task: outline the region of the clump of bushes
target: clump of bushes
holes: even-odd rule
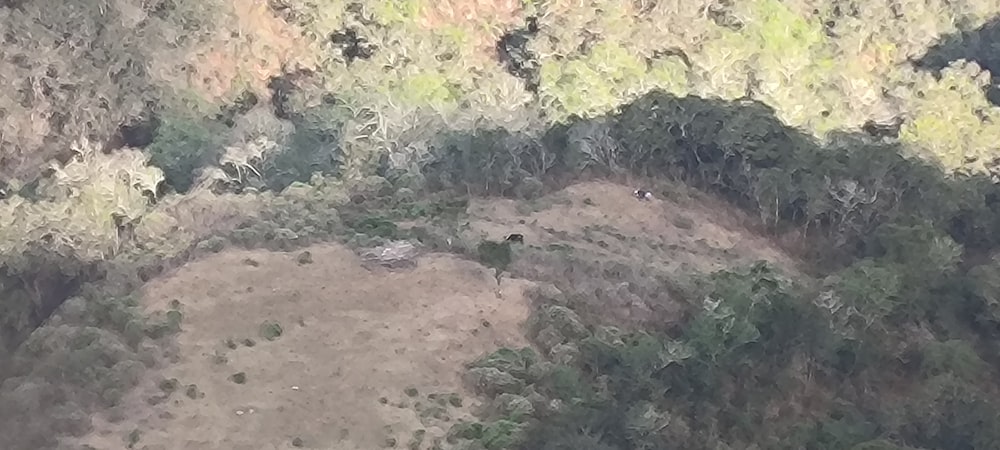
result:
[[[546,302],[543,295],[529,323],[530,336],[544,353],[503,348],[470,364],[468,380],[491,400],[482,425],[463,424],[452,430],[452,439],[472,439],[486,446],[485,431],[491,424],[514,441],[502,441],[511,448],[562,448],[569,443],[587,442],[588,448],[664,448],[670,445],[693,447],[719,445],[743,446],[763,442],[780,443],[780,448],[904,448],[908,444],[951,439],[971,446],[996,445],[991,431],[966,426],[971,423],[992,423],[1000,409],[974,400],[971,391],[989,368],[965,340],[931,341],[917,351],[917,371],[876,359],[868,362],[875,371],[843,370],[845,358],[860,358],[856,342],[886,335],[887,319],[872,319],[883,335],[858,327],[853,333],[838,320],[838,310],[813,298],[823,298],[824,285],[806,286],[792,281],[764,262],[752,266],[700,276],[685,284],[684,299],[692,307],[675,336],[650,327],[632,330],[601,324],[599,318],[575,313],[572,307],[584,293],[577,291],[568,306]],[[773,403],[783,404],[798,394],[788,387],[808,383],[794,376],[802,360],[808,361],[817,377],[839,383],[872,383],[885,389],[892,389],[894,377],[880,378],[885,371],[908,370],[917,388],[905,403],[883,401],[861,392],[840,392],[833,401],[817,403],[807,419],[792,410],[766,420],[760,410]],[[961,395],[967,407],[959,417],[946,414],[918,418],[905,412],[945,407],[944,395]],[[892,339],[865,344],[881,348],[899,340]],[[856,299],[850,308],[861,308]],[[887,434],[898,440],[885,441]]]

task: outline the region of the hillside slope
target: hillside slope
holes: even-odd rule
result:
[[[353,251],[339,244],[322,244],[305,249],[310,254],[231,250],[189,263],[173,273],[149,284],[143,291],[143,308],[156,311],[178,305],[184,316],[182,329],[161,368],[148,371],[142,384],[118,409],[96,416],[94,431],[75,443],[113,449],[127,442],[149,449],[237,449],[292,448],[293,442],[307,448],[342,449],[374,449],[396,442],[398,447],[433,448],[457,420],[479,412],[482,406],[461,379],[465,364],[496,348],[527,346],[523,324],[532,309],[526,291],[534,282],[510,277],[501,279],[502,298],[497,296],[495,279],[485,267],[447,254],[431,253],[419,257],[415,268],[395,271],[367,266]],[[644,203],[632,198],[629,186],[604,182],[581,183],[533,202],[482,199],[469,207],[469,236],[503,237],[506,232],[524,232],[528,246],[568,245],[607,258],[679,268],[682,263],[703,271],[750,260],[765,259],[793,269],[794,261],[760,237],[738,227],[735,216],[679,195]],[[282,334],[271,342],[261,337],[263,322],[279,323]],[[594,244],[605,240],[592,233],[615,233],[623,238],[613,244]],[[232,381],[235,373],[245,373],[244,385]]]

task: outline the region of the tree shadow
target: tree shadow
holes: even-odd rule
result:
[[[883,226],[924,221],[966,247],[966,260],[973,254],[988,255],[1000,242],[1000,190],[988,176],[950,175],[928,162],[903,156],[906,150],[901,144],[878,140],[864,133],[837,133],[825,144],[779,120],[771,108],[759,102],[682,97],[655,90],[605,116],[572,120],[552,127],[540,138],[499,128],[443,133],[431,145],[438,162],[423,167],[428,190],[455,190],[490,195],[521,195],[535,191],[540,182],[551,190],[589,175],[597,176],[629,173],[640,176],[678,180],[715,193],[761,218],[772,230],[798,229],[815,239],[816,252],[824,257],[841,256],[844,264],[885,251],[871,238]],[[91,398],[80,393],[94,383],[69,385],[59,399],[43,398],[39,395],[65,383],[54,374],[87,372],[90,363],[118,368],[113,355],[105,357],[108,348],[126,348],[114,342],[108,320],[89,320],[76,325],[42,326],[33,346],[25,345],[18,350],[23,377],[9,378],[0,391],[0,418],[12,417],[13,412],[34,408],[23,420],[38,418],[36,429],[21,434],[21,442],[31,442],[34,449],[53,438],[42,418],[76,398]],[[72,353],[56,345],[71,338],[81,340],[91,359],[71,359]],[[112,393],[102,404],[114,404],[129,386],[111,381],[103,389]],[[64,299],[50,298],[35,313],[39,324]],[[139,326],[132,317],[108,313],[109,317],[121,316],[123,333]],[[33,284],[34,279],[52,280],[19,273],[22,283],[9,285],[16,290]],[[24,262],[23,267],[45,267],[43,259]],[[59,291],[65,297],[73,294],[75,284]],[[12,422],[1,436],[23,426]],[[117,372],[101,373],[100,379],[111,379]],[[43,356],[36,355],[29,347],[46,350]],[[82,422],[77,432],[86,432],[90,425]],[[73,278],[74,283],[94,280]]]
[[[565,186],[587,173],[600,176],[622,173],[684,182],[715,193],[759,217],[774,232],[798,228],[813,238],[826,237],[849,259],[866,253],[870,235],[882,224],[924,219],[945,232],[972,253],[988,252],[1000,242],[994,231],[1000,224],[1000,190],[989,176],[949,174],[932,162],[908,157],[905,145],[859,132],[834,132],[826,143],[819,142],[806,132],[784,124],[769,106],[753,101],[685,97],[654,91],[620,108],[618,113],[587,119],[577,118],[551,128],[540,141],[501,129],[456,132],[443,135],[436,144],[438,161],[423,168],[425,177],[435,189],[458,188],[483,195],[517,196],[521,183],[543,181],[551,188]]]
[[[992,81],[991,86],[987,87],[984,93],[990,103],[1000,106],[1000,15],[990,20],[980,27],[973,30],[966,30],[943,36],[937,44],[928,49],[924,55],[912,62],[914,66],[920,69],[938,72],[954,61],[962,59],[975,62],[981,67],[992,74]]]

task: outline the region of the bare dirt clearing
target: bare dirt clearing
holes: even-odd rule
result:
[[[125,405],[94,418],[95,431],[77,442],[100,449],[121,448],[132,440],[136,449],[277,449],[292,448],[353,449],[406,448],[421,435],[417,448],[428,449],[457,419],[470,417],[478,402],[460,380],[465,364],[501,346],[516,347],[527,345],[522,326],[531,309],[523,291],[531,282],[504,278],[502,299],[496,297],[496,282],[490,270],[450,255],[430,254],[419,258],[415,269],[391,272],[382,268],[366,270],[361,258],[343,245],[311,246],[312,262],[303,264],[296,253],[230,250],[193,262],[145,287],[142,306],[161,311],[179,303],[184,319],[169,361],[148,372],[141,388],[130,394]],[[591,250],[598,256],[679,269],[712,270],[751,260],[767,259],[784,268],[794,268],[794,261],[763,238],[752,235],[734,217],[716,212],[712,204],[688,197],[638,202],[626,185],[588,181],[533,202],[477,200],[470,206],[470,233],[497,239],[510,232],[523,233],[529,245],[570,244]],[[281,325],[281,335],[272,341],[262,337],[261,326],[268,320]],[[447,397],[428,398],[429,393]]]
[[[701,193],[677,187],[668,195],[657,194],[652,201],[640,201],[632,196],[632,187],[610,182],[596,181],[580,183],[530,203],[507,200],[478,200],[471,205],[471,231],[498,239],[509,233],[522,233],[529,244],[544,245],[567,243],[607,257],[620,257],[636,263],[662,265],[669,270],[687,269],[703,272],[712,271],[758,260],[766,260],[791,273],[797,273],[798,262],[765,237],[756,235],[741,224],[748,220],[718,200]]]
[[[338,245],[310,247],[313,263],[300,265],[295,254],[260,251],[228,251],[187,265],[171,276],[150,284],[144,292],[145,307],[165,310],[173,299],[179,301],[184,315],[183,330],[177,338],[176,361],[149,373],[143,388],[132,394],[124,408],[95,419],[95,430],[83,442],[100,449],[120,448],[134,428],[139,430],[137,449],[263,449],[292,448],[293,439],[300,438],[304,448],[373,449],[384,447],[388,439],[396,439],[400,448],[406,446],[415,430],[427,429],[425,448],[448,428],[443,413],[453,421],[466,414],[475,399],[463,389],[460,379],[463,364],[499,347],[525,345],[519,326],[528,315],[528,303],[518,295],[521,282],[507,282],[505,299],[495,297],[495,280],[481,267],[446,255],[425,255],[414,270],[405,272],[367,271],[353,251]],[[447,406],[446,411],[420,409],[434,404],[426,395],[459,393],[463,407]],[[271,342],[258,336],[260,325],[268,319],[282,325],[282,335]],[[152,407],[149,400],[162,395],[161,379],[177,379],[179,391]],[[245,372],[245,384],[236,384],[230,376]],[[444,431],[421,423],[421,419],[442,423]],[[190,384],[197,386],[194,400],[184,392]],[[419,392],[412,397],[403,392],[411,386]],[[256,342],[250,348],[243,341],[248,338]],[[229,339],[237,348],[226,346]]]

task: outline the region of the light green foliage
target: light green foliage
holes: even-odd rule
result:
[[[991,168],[992,159],[997,157],[996,146],[1000,139],[1000,108],[988,103],[981,92],[990,82],[990,73],[981,70],[977,64],[958,61],[942,71],[941,80],[935,80],[932,74],[922,73],[916,75],[916,85],[904,98],[907,110],[912,117],[901,130],[901,140],[912,145],[950,171],[960,169],[964,171],[982,173]]]
[[[756,84],[757,98],[775,107],[779,117],[791,126],[806,126],[821,118],[821,112],[828,109],[819,94],[824,84],[835,76],[837,72],[831,44],[823,33],[820,23],[814,19],[808,19],[799,15],[782,2],[775,0],[756,0],[738,3],[732,14],[739,17],[744,25],[739,31],[720,29],[717,37],[708,41],[704,50],[691,56],[693,61],[699,68],[706,83],[697,90],[704,95],[718,95],[724,98],[735,98],[743,96],[749,83]]]
[[[419,14],[423,5],[423,0],[387,0],[389,1],[375,2],[374,13],[387,24],[411,25],[413,21]]]
[[[681,58],[674,56],[654,59],[649,66],[649,70],[646,73],[647,82],[640,81],[639,91],[643,91],[654,88],[679,96],[690,94],[691,77],[688,69]]]
[[[669,34],[670,23],[643,23],[635,18],[625,3],[601,0],[592,0],[572,7],[558,2],[542,3],[544,12],[539,20],[546,25],[538,36],[528,47],[539,56],[541,81],[539,92],[540,101],[551,121],[562,121],[571,116],[593,117],[614,109],[626,101],[650,90],[658,88],[679,94],[686,94],[690,83],[688,69],[680,58],[673,56],[655,57],[655,52],[664,49],[656,39],[664,34]],[[663,36],[667,41],[675,38]]]
[[[457,89],[449,85],[449,79],[440,74],[428,73],[415,73],[390,84],[390,96],[401,101],[414,104],[425,104],[435,109],[442,110],[446,108],[453,108],[458,96]]]
[[[609,110],[631,97],[641,93],[638,89],[640,81],[646,71],[645,63],[638,57],[617,43],[605,41],[597,44],[582,57],[566,59],[560,62],[543,63],[541,70],[541,93],[544,102],[552,102],[548,107],[556,112],[558,118],[564,118],[574,114],[586,117],[594,116]],[[669,70],[659,75],[670,74]]]
[[[84,259],[97,259],[114,254],[119,244],[117,225],[141,219],[149,211],[150,205],[147,195],[154,194],[163,178],[162,172],[154,167],[147,166],[148,157],[136,150],[123,150],[106,155],[84,138],[74,145],[75,158],[64,166],[54,165],[55,174],[40,187],[43,200],[32,203],[17,195],[0,202],[0,254],[20,254],[31,242],[38,242],[45,236],[51,236],[57,246],[65,245],[76,250]]]

